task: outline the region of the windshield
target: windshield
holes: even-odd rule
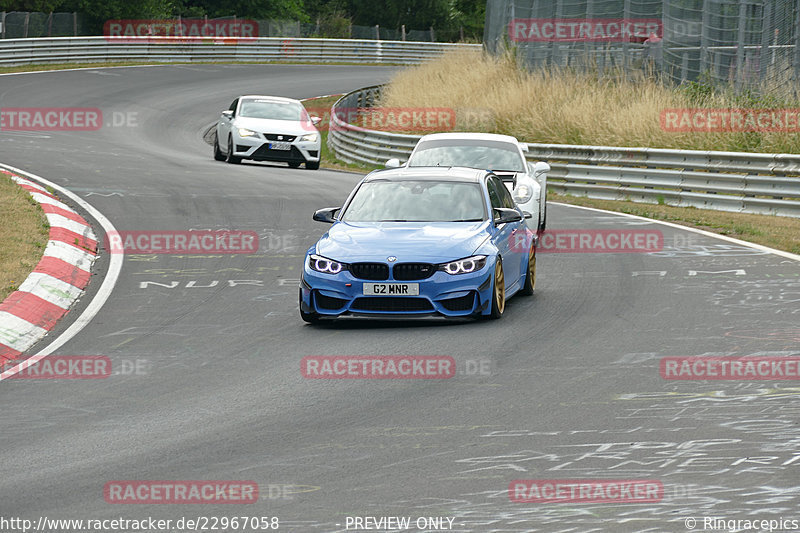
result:
[[[262,99],[242,100],[239,112],[240,117],[280,120],[299,121],[304,117],[305,110],[302,105],[294,102],[287,102]]]
[[[408,163],[408,167],[431,166],[461,166],[498,171],[502,170],[520,172],[526,172],[526,161],[522,158],[516,145],[508,142],[478,140],[448,139],[423,142],[418,146]]]
[[[485,211],[484,200],[480,184],[451,181],[410,181],[375,181],[363,183],[344,213],[342,220],[346,222],[375,222],[392,221],[415,222],[472,222],[484,220]]]

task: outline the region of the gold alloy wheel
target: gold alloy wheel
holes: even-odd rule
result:
[[[503,315],[505,304],[505,294],[504,275],[502,265],[500,259],[496,263],[495,269],[494,292],[495,304],[498,315]]]

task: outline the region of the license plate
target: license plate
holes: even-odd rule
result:
[[[419,283],[363,283],[363,294],[371,296],[396,296],[419,296]]]
[[[292,145],[288,142],[273,142],[269,144],[269,148],[273,150],[290,150],[291,146]]]

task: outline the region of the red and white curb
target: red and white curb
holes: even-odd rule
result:
[[[24,282],[0,304],[0,373],[8,366],[18,363],[24,352],[44,337],[67,312],[74,302],[82,295],[91,275],[91,267],[97,256],[97,238],[86,220],[40,185],[1,168],[0,173],[7,175],[31,194],[32,198],[42,206],[50,226],[49,239],[41,260]]]

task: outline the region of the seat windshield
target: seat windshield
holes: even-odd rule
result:
[[[294,102],[288,102],[269,100],[257,100],[244,100],[241,104],[239,114],[240,117],[295,121],[299,121],[304,118],[305,110],[302,105]]]
[[[387,181],[363,182],[343,215],[342,220],[346,222],[476,222],[485,219],[485,204],[480,183],[422,180]]]
[[[495,141],[452,139],[422,142],[418,147],[408,162],[408,167],[433,166],[460,166],[498,171],[526,172],[526,164],[515,144],[507,142]]]

